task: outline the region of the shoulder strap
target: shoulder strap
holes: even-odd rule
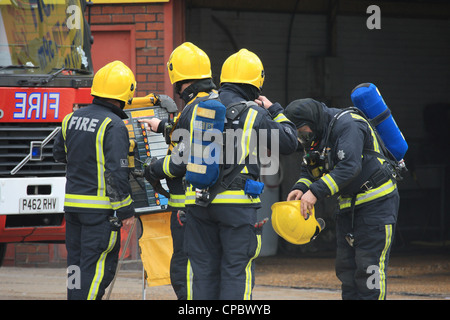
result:
[[[395,170],[397,175],[396,179],[401,180],[400,172],[402,168],[399,168],[398,162],[392,154],[386,147],[378,132],[375,127],[375,123],[380,123],[386,119],[386,117],[390,115],[390,110],[388,114],[388,112],[384,112],[377,117],[372,120],[368,119],[366,115],[362,111],[355,107],[350,107],[341,111],[335,115],[333,119],[330,123],[326,141],[325,148],[327,147],[328,141],[332,127],[334,126],[335,121],[341,117],[345,113],[351,112],[355,113],[364,118],[373,131],[382,152],[378,152],[374,150],[365,148],[363,150],[363,154],[369,154],[383,159],[389,163]],[[331,161],[331,158],[329,154],[329,161]]]
[[[252,106],[258,105],[254,102],[250,101],[239,101],[241,102],[234,103],[226,107],[226,116],[227,120],[233,121],[239,118],[244,112],[245,111]]]

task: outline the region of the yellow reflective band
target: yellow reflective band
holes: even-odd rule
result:
[[[245,194],[244,190],[228,190],[218,194],[211,203],[214,204],[237,204],[235,203],[244,204],[252,204],[261,203],[260,197],[252,198]],[[186,200],[184,204],[189,205],[195,204],[196,194],[195,190],[192,190],[192,188],[188,188],[186,192]]]
[[[171,155],[169,155],[165,157],[163,163],[163,172],[170,178],[174,178],[175,176],[170,173],[169,167],[170,163]]]
[[[375,133],[370,124],[364,118],[359,115],[352,113],[351,114],[351,115],[353,118],[361,120],[369,124],[368,125],[368,126],[370,129],[373,140],[373,150],[380,153],[381,152],[379,144]],[[384,159],[380,158],[377,159],[382,163],[384,162]]]
[[[261,248],[261,235],[257,235],[257,246],[255,254],[249,261],[245,269],[246,277],[245,285],[244,300],[249,300],[251,299],[252,289],[253,280],[252,273],[252,266],[253,260],[257,258],[259,256]]]
[[[326,175],[321,178],[321,179],[328,187],[330,189],[331,195],[333,195],[339,191],[339,188],[330,174],[326,174]]]
[[[242,174],[248,174],[249,172],[247,166],[244,166],[244,167],[241,171]]]
[[[65,116],[62,122],[62,134],[64,142],[64,146],[66,154],[67,154],[66,138],[67,132],[67,125],[73,114],[73,112]]]
[[[95,300],[97,296],[100,284],[103,279],[105,270],[105,263],[107,254],[112,251],[115,245],[117,240],[117,236],[118,232],[116,231],[111,231],[109,242],[106,250],[102,252],[96,265],[95,275],[94,276],[90,288],[87,299],[90,300]]]
[[[289,121],[289,119],[288,118],[284,116],[285,115],[281,113],[277,115],[273,120],[277,122],[282,122]]]
[[[194,125],[194,121],[198,106],[198,104],[194,106],[193,113],[192,112],[193,116],[191,117],[190,126],[190,140],[192,143],[193,139]]]
[[[257,111],[253,109],[250,109],[248,113],[244,124],[242,136],[241,141],[241,152],[242,150],[241,158],[237,164],[241,164],[244,160],[250,153],[250,144],[252,133],[252,129],[257,115]]]
[[[379,187],[357,195],[355,205],[357,205],[371,201],[380,198],[389,194],[396,189],[396,184],[390,180]],[[341,198],[339,202],[340,209],[351,208],[351,198]]]
[[[386,268],[385,261],[386,263],[386,255],[391,245],[393,230],[392,225],[385,225],[385,246],[380,257],[379,265],[380,287],[380,293],[378,299],[381,300],[385,299],[386,293],[386,276],[385,272]]]
[[[112,208],[114,210],[118,210],[123,207],[130,206],[133,201],[130,195],[128,195],[124,200],[116,202],[111,202]]]
[[[299,179],[296,183],[302,183],[306,185],[308,187],[312,184],[312,180],[311,182],[310,180],[305,178],[303,178]]]
[[[65,206],[81,208],[105,209],[112,209],[112,206],[108,197],[94,196],[79,195],[71,194],[66,194],[64,204]]]
[[[97,169],[97,177],[98,183],[97,196],[106,196],[105,179],[104,175],[105,169],[105,158],[103,150],[104,139],[104,135],[106,130],[106,126],[112,121],[110,118],[106,118],[101,124],[97,133],[96,140],[96,147]]]
[[[168,201],[168,205],[172,207],[179,207],[177,208],[185,207],[184,203],[185,204],[186,197],[183,193],[182,195],[170,194],[170,197]]]
[[[187,265],[186,277],[187,295],[187,300],[192,300],[193,298],[192,286],[193,278],[193,272],[190,261],[188,258]]]

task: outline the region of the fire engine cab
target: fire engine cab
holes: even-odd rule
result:
[[[8,242],[64,242],[65,226],[63,211],[65,187],[65,165],[54,161],[52,156],[53,138],[59,130],[64,116],[79,107],[91,103],[90,88],[92,83],[93,73],[90,47],[91,43],[90,29],[83,15],[86,5],[86,0],[0,0],[0,265]]]

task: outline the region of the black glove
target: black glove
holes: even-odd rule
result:
[[[156,184],[160,180],[156,175],[152,169],[152,166],[150,165],[148,166],[146,166],[144,170],[144,176],[147,181],[152,185]]]
[[[144,176],[147,181],[152,185],[154,191],[159,193],[167,197],[169,199],[170,195],[162,186],[160,180],[156,175],[153,170],[151,164],[155,162],[158,159],[154,158],[151,161],[150,165],[146,166],[144,172]]]

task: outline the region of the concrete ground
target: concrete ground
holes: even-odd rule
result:
[[[306,257],[291,257],[278,255],[258,258],[256,262],[256,284],[253,294],[253,300],[341,300],[340,283],[334,274],[334,254],[320,255],[310,254]],[[432,250],[419,253],[392,254],[391,261],[388,271],[388,300],[443,300],[450,299],[450,255],[448,251],[440,251]],[[0,267],[0,300],[64,300],[66,296],[66,268],[30,268]],[[119,273],[112,291],[110,300],[175,300],[176,298],[170,286],[147,287],[143,290],[142,270],[137,267],[133,268],[123,267]]]

